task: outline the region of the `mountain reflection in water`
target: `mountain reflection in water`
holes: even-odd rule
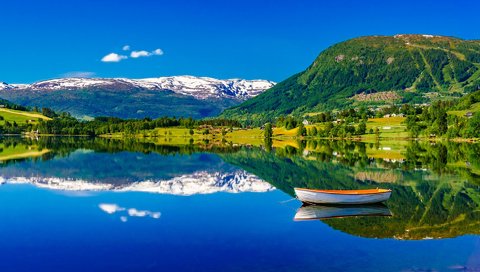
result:
[[[159,147],[146,144],[133,143],[129,145],[124,142],[101,139],[90,139],[78,138],[78,143],[69,138],[49,138],[44,142],[40,141],[29,144],[23,142],[28,140],[8,138],[4,150],[8,148],[10,153],[18,149],[19,156],[12,160],[4,161],[0,183],[19,184],[29,183],[42,188],[70,191],[96,191],[143,192],[180,195],[206,194],[220,192],[238,193],[243,192],[265,192],[275,189],[270,184],[243,170],[225,163],[214,153],[206,153],[193,146],[182,147],[170,146]],[[36,150],[50,150],[47,154],[37,157],[18,158],[25,150],[29,150],[28,155]]]

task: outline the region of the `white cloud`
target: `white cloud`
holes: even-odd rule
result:
[[[142,57],[160,56],[164,54],[164,53],[162,49],[156,49],[152,51],[149,51],[151,52],[145,50],[131,51],[130,54],[130,58],[134,58],[134,59]],[[119,62],[125,59],[128,59],[129,57],[125,55],[121,55],[116,53],[110,53],[102,58],[101,61],[104,62]],[[126,45],[122,47],[123,52],[124,51],[130,51],[130,48],[131,49],[129,45]]]
[[[152,55],[151,53],[144,50],[140,50],[142,51],[132,51],[130,55],[130,57],[135,58],[144,57],[148,57]]]
[[[135,58],[143,57],[160,56],[164,54],[163,50],[159,49],[156,49],[150,52],[144,50],[136,51],[132,51],[130,55],[130,57]]]
[[[122,55],[120,55],[115,53],[111,53],[105,56],[100,60],[103,62],[119,62],[124,59],[126,59],[129,57]]]
[[[77,78],[90,78],[95,76],[95,74],[94,72],[80,71],[71,71],[73,72],[68,72],[61,75],[61,77],[65,77],[68,78],[72,77]]]
[[[155,49],[157,50],[152,51],[152,55],[158,55],[159,56],[164,54],[163,50],[159,49]]]

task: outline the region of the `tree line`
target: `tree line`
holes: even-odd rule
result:
[[[192,129],[203,126],[224,127],[243,127],[238,121],[222,118],[213,118],[198,120],[192,118],[176,117],[163,117],[155,119],[148,118],[140,119],[123,119],[115,117],[103,117],[105,116],[96,117],[92,120],[80,120],[74,117],[68,112],[59,113],[49,108],[45,107],[41,109],[37,107],[29,108],[21,106],[0,98],[0,106],[3,108],[40,113],[45,116],[52,119],[48,120],[39,119],[35,122],[19,123],[12,121],[4,120],[4,116],[0,116],[0,121],[4,121],[0,128],[0,135],[5,134],[18,134],[32,132],[42,134],[65,135],[83,135],[94,136],[115,133],[123,133],[127,135],[134,135],[146,130],[150,130],[158,128],[175,127],[182,127]]]
[[[480,112],[472,113],[466,116],[452,115],[447,114],[447,110],[454,108],[451,104],[456,105],[452,102],[438,101],[429,106],[421,108],[413,109],[408,114],[405,122],[410,136],[415,138],[422,134],[427,137],[432,137],[443,136],[449,138],[476,138],[480,137]]]
[[[79,120],[67,113],[63,113],[48,121],[40,120],[37,125],[32,128],[39,131],[37,133],[44,134],[67,135],[84,135],[93,136],[116,133],[123,133],[126,135],[134,135],[146,130],[152,130],[157,128],[176,127],[182,127],[192,129],[201,126],[220,126],[237,127],[241,126],[238,121],[223,119],[215,119],[197,120],[190,118],[163,117],[155,119],[146,118],[142,119],[122,119],[114,117],[96,117],[92,120],[88,121]]]

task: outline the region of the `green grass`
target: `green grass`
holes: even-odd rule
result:
[[[469,109],[463,110],[453,111],[449,111],[448,114],[455,115],[460,117],[464,117],[466,113],[471,112],[473,113],[478,112],[480,111],[480,102],[478,102],[476,103],[471,105]]]
[[[282,127],[278,128],[273,129],[274,137],[296,137],[296,136],[298,132],[298,128],[296,128],[288,130],[286,128]],[[309,129],[313,127],[313,125],[309,125],[311,126],[306,126],[307,129]],[[317,127],[318,129],[318,126]]]
[[[409,137],[408,133],[406,130],[406,126],[404,122],[406,118],[404,117],[392,117],[388,118],[372,118],[368,120],[367,125],[367,134],[371,128],[375,131],[376,128],[378,128],[380,132],[380,137],[391,138],[404,138]],[[375,134],[368,134],[363,137],[375,137]]]
[[[0,120],[0,125],[4,125],[5,121],[11,122],[11,123],[15,122],[18,124],[34,123],[38,122],[38,119],[49,120],[51,119],[38,113],[21,111],[8,109],[4,108],[0,108],[0,114],[4,119],[5,120]]]

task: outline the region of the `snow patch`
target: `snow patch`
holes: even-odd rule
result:
[[[30,85],[24,84],[12,84],[0,83],[0,90],[8,90],[12,89],[22,90],[45,91],[96,89],[109,89],[113,90],[122,89],[137,89],[156,90],[160,91],[169,90],[179,94],[193,96],[198,99],[225,98],[234,98],[244,100],[253,97],[274,86],[276,82],[265,80],[257,80],[231,79],[223,80],[206,77],[180,76],[174,76],[170,77],[149,78],[141,79],[115,78],[64,78],[41,81]]]

